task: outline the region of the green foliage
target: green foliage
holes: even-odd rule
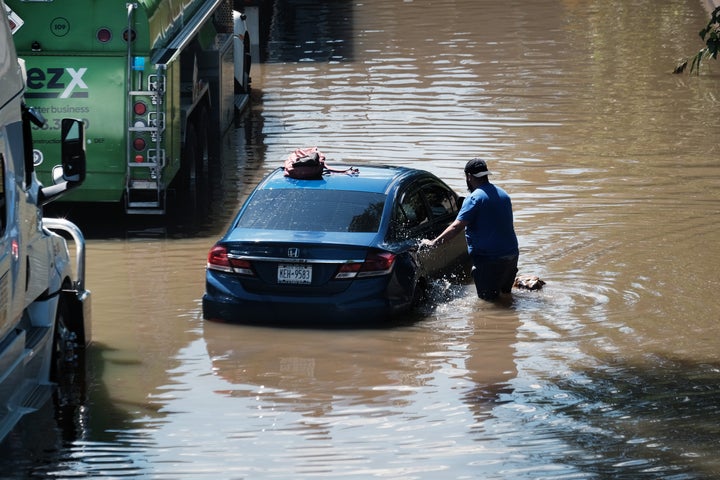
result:
[[[705,28],[702,29],[699,33],[700,38],[705,42],[706,46],[700,50],[697,54],[692,57],[692,61],[690,69],[690,73],[695,72],[698,74],[702,61],[709,58],[716,59],[720,50],[720,7],[718,7],[712,12],[710,20]],[[687,59],[675,68],[674,73],[683,73],[691,59]]]

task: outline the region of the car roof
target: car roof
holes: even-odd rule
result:
[[[335,172],[323,175],[322,179],[306,180],[295,179],[285,176],[283,167],[274,170],[258,187],[264,189],[303,188],[313,188],[335,190],[346,190],[372,192],[387,194],[391,187],[400,180],[407,177],[431,175],[427,172],[414,168],[380,165],[362,165],[354,167],[358,170],[358,174],[340,173]]]

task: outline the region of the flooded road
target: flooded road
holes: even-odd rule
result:
[[[700,0],[477,0],[326,2],[277,0],[266,57],[253,67],[254,104],[224,141],[223,181],[213,183],[204,215],[164,223],[103,218],[78,221],[88,238],[87,284],[93,293],[93,346],[89,354],[85,408],[71,409],[51,406],[25,419],[3,444],[0,466],[4,478],[333,478],[692,479],[720,478],[720,338],[716,335],[720,304],[714,297],[720,286],[720,185],[719,144],[720,64],[710,61],[699,76],[671,74],[677,62],[702,47],[697,34],[710,17]],[[461,193],[465,188],[462,167],[469,158],[482,156],[513,199],[520,247],[520,273],[538,275],[548,283],[541,292],[516,291],[509,305],[489,305],[475,298],[472,287],[439,283],[431,302],[414,323],[377,329],[264,328],[203,322],[200,309],[206,253],[252,186],[296,147],[318,145],[333,165],[373,163],[417,166],[434,172]]]

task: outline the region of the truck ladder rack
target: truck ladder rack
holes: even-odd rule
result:
[[[165,166],[165,152],[161,147],[161,143],[165,129],[165,118],[160,109],[164,87],[164,77],[156,80],[148,79],[150,90],[133,90],[128,92],[130,110],[136,98],[150,98],[155,110],[147,113],[147,121],[143,124],[128,125],[129,143],[133,133],[150,135],[150,144],[145,156],[138,157],[143,160],[139,162],[129,153],[133,150],[128,146],[127,172],[126,189],[126,213],[131,214],[165,214],[165,193],[161,179],[162,171]]]
[[[126,109],[127,127],[125,199],[125,209],[128,214],[162,215],[166,213],[166,189],[162,177],[166,159],[163,143],[166,123],[162,109],[166,90],[166,78],[161,68],[157,73],[143,77],[143,68],[136,68],[133,62],[132,42],[127,43],[127,102]],[[148,109],[142,121],[135,121],[134,104],[141,99]],[[133,143],[135,136],[147,138],[149,134],[149,140],[145,150],[141,152],[135,151]],[[128,31],[132,30],[135,4],[128,3]]]

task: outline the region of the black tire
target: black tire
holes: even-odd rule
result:
[[[182,164],[174,185],[176,193],[175,203],[169,211],[171,215],[179,220],[184,224],[196,222],[203,218],[209,204],[208,172],[211,166],[208,162],[209,158],[209,149],[207,116],[202,110],[196,120],[188,124],[182,158]]]
[[[65,293],[61,293],[59,297],[54,329],[53,338],[50,380],[57,384],[57,401],[60,406],[81,404],[84,398],[84,382],[85,352],[84,345],[80,344],[81,338],[85,338],[82,332],[73,331],[72,327],[74,323],[82,326],[82,322],[73,322],[71,316],[72,310],[68,299]]]
[[[183,191],[180,195],[185,195],[195,191],[197,186],[197,173],[198,143],[197,134],[191,123],[186,133],[185,144],[183,149],[180,172],[180,186]]]
[[[209,128],[209,117],[207,109],[202,106],[192,124],[192,128],[195,132],[196,142],[196,159],[195,163],[196,177],[199,180],[204,180],[209,165],[210,157]]]

